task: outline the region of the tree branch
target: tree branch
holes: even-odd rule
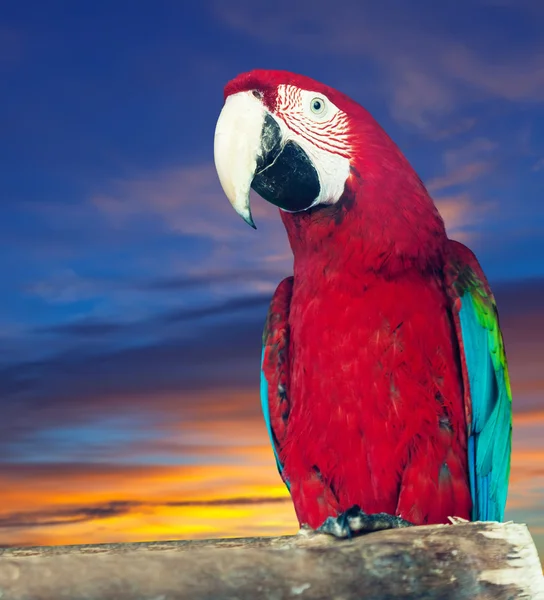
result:
[[[544,600],[544,579],[535,546],[525,525],[510,523],[456,523],[452,525],[428,526],[378,532],[348,540],[337,540],[331,537],[304,531],[297,535],[272,538],[252,538],[21,548],[0,549],[0,599],[5,600],[93,599],[106,600],[189,600],[254,599],[279,600],[291,598],[348,600],[358,598],[377,600],[405,598],[468,600],[528,598]]]

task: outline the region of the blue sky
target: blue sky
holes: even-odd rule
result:
[[[347,93],[366,107],[400,146],[427,185],[445,219],[451,236],[465,242],[476,252],[497,294],[510,359],[517,412],[543,409],[544,242],[544,4],[536,0],[506,0],[339,2],[279,0],[273,4],[235,0],[228,3],[15,1],[6,0],[0,12],[0,269],[0,402],[4,404],[0,450],[7,479],[13,463],[26,464],[33,477],[55,477],[68,462],[89,473],[99,465],[212,465],[248,460],[242,448],[232,459],[228,449],[245,443],[266,446],[265,432],[259,420],[257,391],[260,332],[269,299],[277,282],[291,270],[290,250],[276,210],[258,199],[253,202],[257,231],[252,230],[234,213],[221,191],[213,165],[213,132],[221,108],[223,85],[239,73],[256,67],[285,69],[309,75]],[[537,496],[544,491],[544,473],[522,463]],[[527,453],[544,451],[535,434]],[[544,530],[543,520],[529,507],[535,527]],[[266,455],[272,481],[276,477],[271,456]],[[254,422],[256,439],[244,426]],[[219,438],[221,451],[211,451]],[[13,539],[29,539],[24,531]]]

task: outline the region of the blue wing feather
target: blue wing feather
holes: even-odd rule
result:
[[[482,283],[472,278],[472,285],[465,288],[461,296],[461,307],[459,314],[472,408],[472,421],[468,443],[469,480],[473,502],[472,520],[502,521],[507,497],[511,447],[511,395],[503,343],[493,299],[485,290]]]

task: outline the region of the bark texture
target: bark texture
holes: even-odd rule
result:
[[[270,538],[254,538],[15,548],[0,549],[0,599],[5,600],[58,600],[62,599],[111,600],[250,600],[316,599],[345,600],[363,598],[367,600],[390,600],[401,598],[469,600],[544,599],[544,581],[541,565],[532,539],[525,525],[512,523],[456,523],[452,525],[428,526],[378,532],[344,541],[306,531],[293,536]]]

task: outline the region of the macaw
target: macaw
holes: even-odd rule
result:
[[[224,103],[215,129],[214,160],[221,187],[237,213],[254,228],[249,202],[250,188],[278,208],[294,255],[293,275],[281,281],[273,296],[264,329],[261,363],[261,404],[279,473],[290,491],[299,524],[342,538],[363,531],[448,522],[450,518],[502,521],[510,471],[512,398],[504,346],[495,299],[476,256],[465,246],[448,238],[443,221],[423,183],[394,142],[363,107],[343,93],[307,77],[284,71],[254,70],[232,79],[224,89]]]

